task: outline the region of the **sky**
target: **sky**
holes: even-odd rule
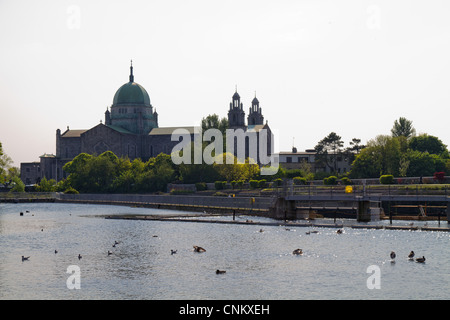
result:
[[[312,148],[332,131],[340,135],[346,148],[353,137],[361,139],[363,144],[381,134],[389,134],[395,120],[402,116],[411,120],[417,132],[436,136],[450,147],[449,119],[450,89],[450,1],[386,0],[284,0],[278,1],[256,0],[156,0],[152,1],[0,0],[0,142],[17,167],[22,162],[39,161],[39,156],[45,153],[55,153],[56,129],[89,129],[104,120],[104,113],[111,104],[116,90],[128,81],[130,60],[133,59],[134,79],[148,91],[153,106],[158,112],[159,127],[199,125],[202,118],[214,113],[225,118],[236,87],[247,115],[256,92],[264,116],[275,135],[275,151],[290,151],[294,145],[300,151]]]

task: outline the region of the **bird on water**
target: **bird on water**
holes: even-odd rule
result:
[[[422,258],[416,258],[416,262],[423,263],[424,263],[426,259],[425,259],[424,255]]]
[[[26,257],[22,256],[22,261],[28,261],[30,257],[31,256]]]
[[[411,251],[408,256],[408,258],[412,260],[415,255],[414,251]]]
[[[193,246],[195,252],[205,252],[207,251],[203,248],[198,246]]]
[[[224,270],[218,270],[217,268],[216,273],[217,274],[224,274],[227,272]]]
[[[302,249],[298,249],[300,248],[296,249],[293,251],[294,256],[295,255],[302,255],[303,253]]]
[[[391,259],[395,259],[396,257],[396,255],[394,251],[391,251],[390,255]]]

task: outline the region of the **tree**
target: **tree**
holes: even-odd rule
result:
[[[386,135],[378,135],[377,137],[368,141],[366,148],[362,149],[359,155],[358,154],[352,164],[351,173],[351,177],[356,178],[375,178],[385,174],[390,174],[395,176],[399,176],[401,165],[404,167],[406,164],[403,157],[402,142],[405,138],[403,137],[393,137]]]
[[[365,178],[378,178],[382,170],[381,165],[380,154],[376,148],[370,147],[371,148],[366,148],[362,150],[356,157],[352,164],[349,176],[356,179]]]
[[[341,137],[334,132],[332,132],[320,141],[315,147],[316,155],[316,160],[315,158],[316,163],[322,164],[328,166],[332,170],[337,171],[337,156],[342,152],[343,142],[341,139]]]
[[[223,140],[222,142],[223,150],[215,150],[217,154],[219,154],[226,150],[226,130],[229,126],[228,119],[224,117],[221,120],[217,114],[211,114],[213,115],[209,115],[201,120],[201,125],[203,134],[206,130],[211,129],[219,129],[222,134]],[[206,147],[207,143],[206,141],[203,142],[202,151]]]
[[[408,145],[412,150],[423,152],[427,152],[431,154],[435,154],[440,155],[447,151],[447,146],[437,137],[426,134],[422,134],[415,136],[410,139]]]
[[[228,120],[228,119],[224,117],[221,119],[218,118],[220,117],[216,114],[211,114],[213,115],[209,115],[204,118],[202,118],[201,123],[202,130],[203,132],[209,129],[213,128],[218,129],[224,134],[226,133],[226,129],[229,127]]]
[[[349,151],[353,151],[357,153],[355,154],[359,154],[360,150],[364,148],[365,147],[364,145],[360,145],[361,141],[361,139],[353,138],[349,143],[351,147],[348,148]]]
[[[395,120],[393,128],[391,130],[392,136],[395,137],[403,136],[407,138],[407,139],[410,138],[415,135],[416,131],[414,127],[412,125],[412,121],[409,120],[403,117],[400,117],[399,120]]]
[[[11,180],[11,178],[8,174],[8,168],[9,170],[11,163],[12,165],[12,161],[10,157],[4,153],[1,142],[0,143],[0,183],[6,183],[6,182]]]
[[[407,172],[408,176],[413,176],[417,177],[422,176],[433,176],[434,173],[444,171],[446,170],[446,160],[442,158],[435,154],[430,154],[427,152],[422,152],[415,150],[411,150],[408,154],[408,158],[410,162]]]

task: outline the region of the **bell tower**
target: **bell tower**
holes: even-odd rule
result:
[[[263,125],[264,123],[264,118],[262,114],[262,108],[260,108],[258,99],[256,98],[256,94],[255,92],[255,96],[252,101],[252,105],[249,109],[249,114],[247,120],[249,126],[252,125]]]
[[[228,116],[229,128],[234,128],[232,129],[239,128],[245,128],[245,113],[243,110],[243,105],[240,101],[240,97],[238,93],[237,92],[237,88],[236,86],[236,90],[232,98],[232,102],[230,102],[230,107],[228,112]]]

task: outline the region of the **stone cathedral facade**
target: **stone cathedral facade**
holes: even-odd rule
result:
[[[188,131],[193,141],[196,127],[158,127],[158,114],[151,103],[149,95],[144,87],[134,81],[133,68],[131,63],[129,81],[121,86],[115,93],[112,105],[105,111],[105,120],[92,128],[88,129],[72,129],[68,127],[63,133],[60,129],[56,129],[56,154],[45,154],[40,157],[40,161],[36,162],[21,163],[21,179],[27,185],[37,183],[44,177],[58,181],[67,176],[62,167],[80,153],[94,154],[98,155],[108,150],[114,153],[119,157],[127,157],[131,160],[139,158],[145,161],[161,153],[170,154],[173,148],[180,141],[171,141],[172,132],[176,129],[181,128]],[[270,129],[264,120],[259,103],[255,96],[252,102],[247,120],[248,125],[245,124],[245,115],[239,94],[235,92],[228,112],[229,128],[234,129],[241,129],[245,131],[253,131],[257,132],[262,129]],[[248,146],[246,146],[246,153],[248,156]]]

